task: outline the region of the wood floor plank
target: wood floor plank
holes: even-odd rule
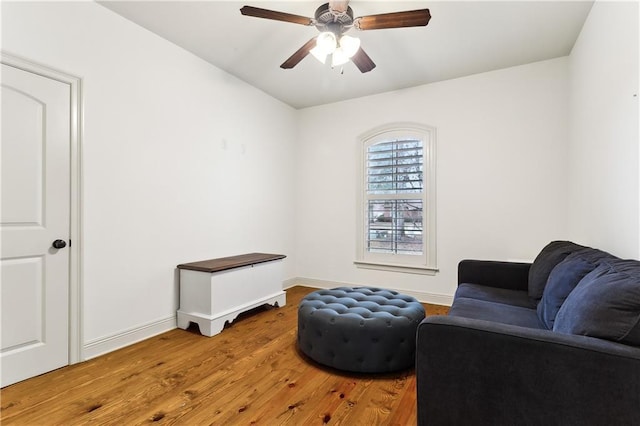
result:
[[[278,424],[286,424],[289,419],[299,416],[299,412],[303,409],[307,398],[321,387],[324,382],[330,378],[319,374],[308,366],[303,366],[300,374],[291,376],[292,380],[283,381],[269,384],[269,381],[276,379],[278,375],[277,371],[273,377],[267,377],[266,381],[260,386],[253,387],[253,395],[246,394],[238,399],[233,410],[229,410],[226,415],[222,416],[223,424],[249,424],[253,422],[260,424],[270,424],[267,422],[274,422]]]
[[[208,407],[207,410],[200,410],[187,406],[186,408],[174,407],[172,411],[167,411],[168,416],[177,416],[188,424],[200,424],[204,422],[213,420],[225,424],[224,418],[237,412],[242,413],[254,404],[256,399],[262,394],[267,394],[272,386],[277,386],[279,381],[283,381],[292,375],[296,375],[295,371],[283,364],[281,368],[273,367],[277,365],[276,361],[282,358],[286,352],[282,349],[274,350],[267,346],[262,350],[241,359],[228,369],[232,373],[226,375],[227,381],[210,386],[209,379],[203,380],[196,385],[191,387],[198,392],[199,397],[189,403],[193,406]],[[274,342],[274,345],[280,345],[280,339],[294,339],[293,331]]]
[[[393,410],[399,401],[399,394],[407,391],[406,386],[407,381],[406,374],[411,374],[413,373],[400,373],[397,378],[388,378],[380,380],[374,380],[367,392],[360,397],[357,404],[349,415],[363,424],[380,425],[388,424]]]
[[[10,409],[2,411],[2,422],[8,422],[17,414],[27,423],[37,423],[58,416],[65,417],[69,415],[81,417],[99,408],[110,399],[117,400],[121,388],[127,388],[130,382],[135,383],[135,387],[144,386],[144,380],[158,363],[162,362],[157,353],[153,356],[147,351],[134,351],[126,348],[121,351],[131,356],[131,358],[118,355],[105,357],[61,369],[3,389],[2,393],[3,407],[8,400],[15,403]],[[158,342],[163,355],[178,357],[180,346],[166,338],[152,338]],[[72,404],[60,405],[56,403],[62,396]],[[166,346],[162,346],[162,341],[167,341]],[[104,358],[109,358],[110,362],[106,363]]]
[[[390,420],[389,424],[395,426],[402,426],[417,423],[417,407],[415,394],[416,384],[416,378],[414,373],[408,377],[407,389],[411,389],[412,391],[403,392],[398,404],[393,411],[393,414]]]
[[[349,374],[316,365],[296,349],[297,307],[303,296],[316,289],[298,286],[287,290],[287,305],[280,308],[262,308],[242,315],[215,337],[204,337],[195,330],[175,329],[144,341],[79,364],[67,367],[6,387],[0,391],[0,422],[4,425],[130,425],[156,423],[182,425],[325,425],[407,425],[416,423],[415,374],[411,371],[380,375]],[[447,307],[425,305],[428,314],[446,314]]]
[[[334,380],[331,386],[327,387],[320,398],[314,402],[313,410],[309,410],[307,416],[298,424],[313,425],[318,425],[332,423],[332,418],[333,414],[341,405],[346,404],[347,398],[351,397],[353,390],[357,385],[357,381],[344,377],[337,376]]]

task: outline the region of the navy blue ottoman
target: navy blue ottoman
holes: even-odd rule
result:
[[[406,369],[414,366],[415,358],[415,343],[417,326],[425,316],[425,309],[415,298],[390,290],[365,287],[341,287],[328,290],[320,290],[309,294],[302,299],[298,311],[298,348],[311,359],[321,364],[338,369],[354,372],[380,373]]]

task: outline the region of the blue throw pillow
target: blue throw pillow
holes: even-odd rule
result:
[[[569,241],[553,241],[543,248],[534,261],[529,269],[528,282],[528,295],[533,299],[540,301],[549,276],[552,270],[572,252],[586,248]]]
[[[601,265],[585,276],[565,300],[556,317],[553,330],[560,333],[590,336],[619,342],[640,347],[640,263],[636,261],[636,266],[630,270],[617,270],[615,266],[605,263]]]
[[[583,259],[576,253],[568,256],[553,269],[550,274],[544,290],[542,298],[537,307],[538,318],[545,327],[550,330],[552,329],[558,312],[567,297],[583,278],[597,266]]]

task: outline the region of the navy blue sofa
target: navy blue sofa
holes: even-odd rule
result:
[[[566,241],[554,241],[543,249],[532,264],[522,263],[470,260],[459,262],[458,287],[448,316],[429,316],[418,326],[416,347],[417,403],[418,425],[640,425],[640,261],[623,260],[605,252]]]

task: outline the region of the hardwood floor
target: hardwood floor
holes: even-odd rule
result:
[[[321,367],[304,358],[296,349],[297,305],[302,297],[315,289],[303,287],[287,289],[287,306],[280,308],[262,308],[242,315],[220,334],[210,338],[198,334],[197,329],[184,330],[176,329],[136,344],[91,360],[54,371],[2,389],[0,419],[2,425],[66,425],[103,424],[133,425],[150,423],[196,425],[281,425],[414,425],[416,421],[415,376],[413,370],[383,375],[349,374]],[[448,307],[425,304],[428,315],[446,314]]]

